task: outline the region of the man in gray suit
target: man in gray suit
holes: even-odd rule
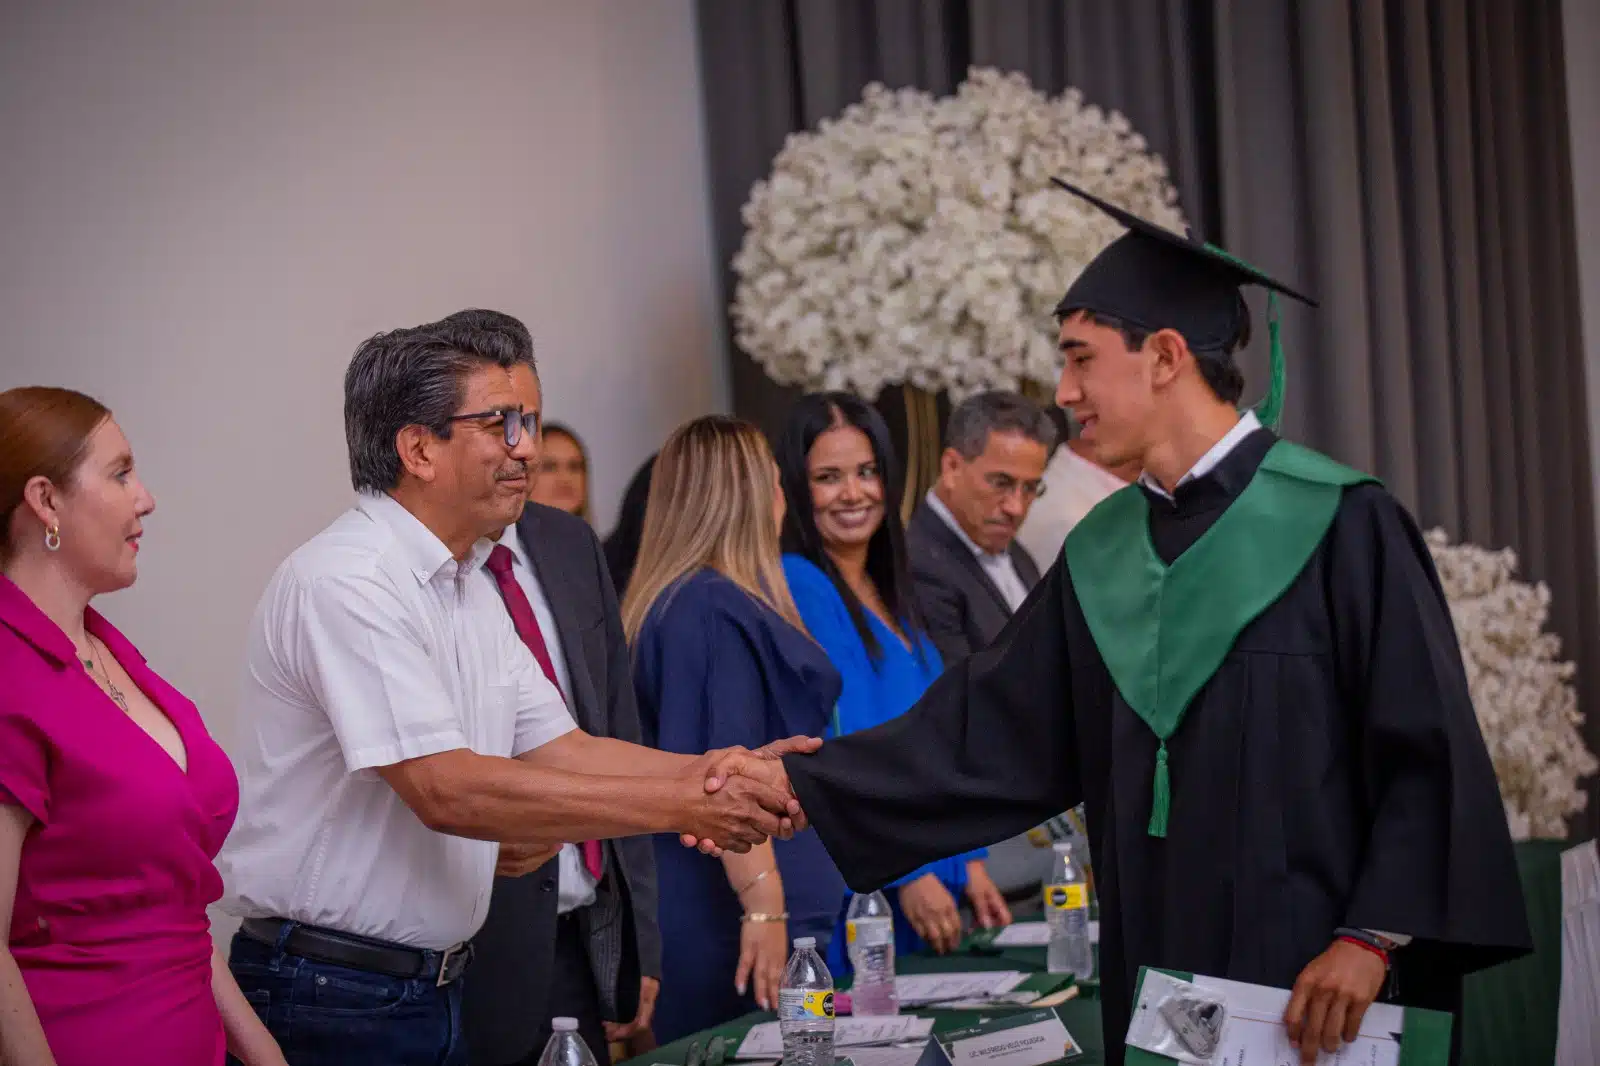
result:
[[[1043,494],[1046,465],[1057,438],[1056,425],[1040,407],[1016,393],[997,391],[971,397],[951,411],[938,481],[917,508],[907,528],[907,545],[913,584],[928,630],[947,668],[993,641],[1041,576],[1035,561],[1014,538],[1035,499]],[[1050,854],[1021,835],[990,847],[987,864],[991,878],[1010,902],[1017,903],[1030,897],[1047,871]]]
[[[1054,423],[1040,407],[1016,393],[994,391],[971,397],[951,411],[938,481],[914,512],[906,533],[913,583],[930,635],[947,667],[992,642],[1041,576],[1037,564],[1014,539],[1033,502],[1043,491],[1043,474],[1057,435]]]
[[[655,863],[649,837],[568,844],[532,874],[496,878],[486,920],[474,940],[475,963],[464,988],[463,1022],[474,1066],[536,1064],[556,1017],[576,1017],[580,1033],[601,1065],[609,1064],[608,1043],[648,1027],[659,987],[661,943],[657,920]],[[628,651],[608,567],[598,537],[584,521],[559,510],[529,502],[517,524],[504,530],[479,580],[494,581],[526,646],[565,698],[578,727],[594,735],[641,743]],[[543,410],[528,330],[515,318],[488,311],[468,311],[447,318],[434,329],[487,329],[513,337],[528,359],[510,371],[524,413]],[[527,859],[502,849],[503,864]]]

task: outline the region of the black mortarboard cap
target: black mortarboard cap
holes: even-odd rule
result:
[[[1056,307],[1058,317],[1082,311],[1106,315],[1151,333],[1167,327],[1179,331],[1193,351],[1221,351],[1238,337],[1247,313],[1239,288],[1258,284],[1268,290],[1268,321],[1271,340],[1271,382],[1266,396],[1257,409],[1262,422],[1275,427],[1281,414],[1284,378],[1284,368],[1276,312],[1276,294],[1280,293],[1315,307],[1316,302],[1219,248],[1149,222],[1057,177],[1052,182],[1099,208],[1129,231],[1102,250],[1083,270]]]

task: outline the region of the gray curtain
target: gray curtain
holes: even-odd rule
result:
[[[1424,523],[1479,545],[1517,549],[1525,576],[1550,582],[1552,626],[1579,664],[1579,694],[1591,750],[1600,750],[1600,627],[1577,269],[1559,0],[1386,0],[1379,2],[1219,0],[1215,14],[1223,240],[1233,252],[1303,284],[1322,301],[1317,312],[1286,304],[1282,318],[1290,371],[1285,432],[1381,477]],[[1579,827],[1600,828],[1600,799],[1591,780],[1591,801]],[[1245,365],[1250,380],[1262,380],[1264,354],[1259,343]]]
[[[730,264],[743,236],[740,211],[752,184],[768,175],[772,160],[791,131],[811,129],[856,100],[869,82],[952,93],[973,63],[1022,70],[1039,89],[1054,93],[1076,84],[1103,106],[1122,110],[1169,163],[1196,231],[1213,232],[1216,199],[1205,179],[1211,113],[1210,76],[1208,5],[1191,0],[1117,0],[1113,3],[1063,3],[1040,0],[699,0],[698,13],[715,239],[723,274],[722,296],[731,301],[733,282]],[[734,348],[729,351],[734,408],[772,433],[796,394],[771,382],[748,356]],[[888,390],[879,405],[897,436],[905,425],[897,390]]]
[[[700,0],[699,11],[716,240],[725,269],[742,236],[738,211],[787,135],[840,111],[872,80],[948,93],[972,64],[1020,70],[1046,92],[1076,85],[1094,102],[1123,111],[1167,161],[1194,229],[1321,299],[1317,312],[1286,301],[1281,318],[1290,371],[1285,432],[1381,477],[1424,523],[1481,545],[1517,549],[1525,575],[1551,583],[1553,627],[1579,665],[1580,705],[1589,709],[1589,747],[1600,751],[1600,622],[1566,118],[1559,0],[802,0]],[[770,383],[744,354],[733,351],[734,408],[770,430],[778,424],[791,395]],[[1263,342],[1243,356],[1248,380],[1264,381]],[[1588,831],[1600,826],[1600,783],[1591,782]],[[880,405],[896,424],[893,395]]]

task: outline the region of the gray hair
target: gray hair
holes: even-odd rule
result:
[[[476,343],[461,337],[485,333],[492,334],[510,344],[516,353],[517,361],[526,364],[537,373],[533,340],[527,326],[520,320],[506,313],[485,309],[466,309],[447,316],[436,323],[421,327],[459,346]]]
[[[970,461],[981,455],[987,446],[991,434],[997,432],[1019,433],[1044,446],[1047,452],[1053,450],[1057,440],[1057,429],[1050,417],[1041,407],[1018,393],[1006,391],[989,391],[970,397],[952,410],[947,426],[945,444]]]
[[[442,322],[377,334],[358,346],[345,375],[344,416],[352,484],[357,491],[386,492],[398,486],[403,468],[396,445],[397,433],[406,426],[419,425],[448,440],[454,426],[449,420],[462,403],[466,375],[488,364],[508,369],[520,363],[532,364],[531,339],[522,345],[515,332],[485,324],[482,329],[453,315]],[[516,324],[526,338],[527,329],[509,316],[501,316]]]

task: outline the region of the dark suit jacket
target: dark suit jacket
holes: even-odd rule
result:
[[[570,709],[580,729],[639,744],[641,738],[629,655],[615,594],[599,540],[585,521],[550,507],[528,503],[517,529],[553,613],[572,688]],[[558,862],[553,860],[537,871],[519,878],[496,878],[486,922],[474,940],[476,957],[464,984],[463,1020],[472,1062],[505,1063],[528,1057],[547,1011],[556,935]],[[637,1011],[640,975],[660,977],[661,951],[653,844],[647,836],[605,843],[605,874],[594,904],[579,912],[604,1013],[613,1020],[630,1020]]]
[[[993,641],[1010,618],[1012,611],[967,544],[926,502],[920,502],[911,517],[906,537],[912,581],[928,631],[947,668]],[[1008,550],[1019,578],[1030,591],[1040,580],[1039,568],[1026,550],[1014,541]]]

